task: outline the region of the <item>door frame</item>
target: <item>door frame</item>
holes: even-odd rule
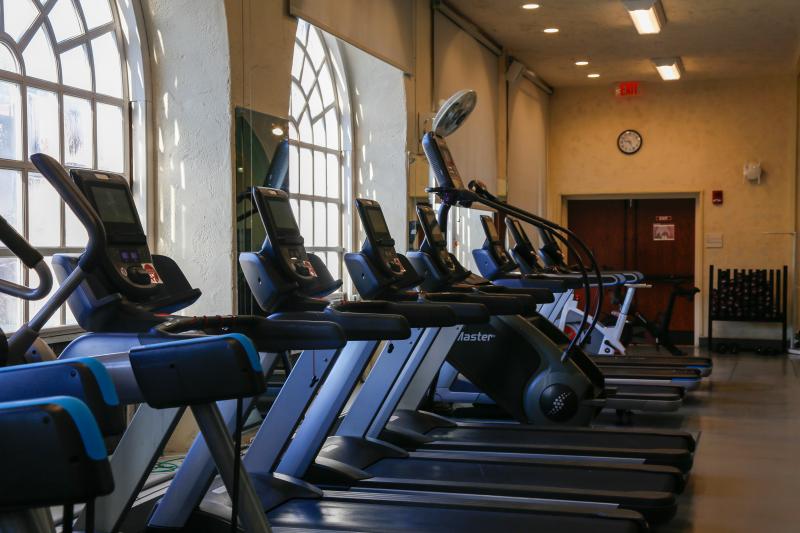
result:
[[[694,346],[699,346],[699,342],[704,326],[704,303],[706,299],[706,289],[704,248],[703,244],[704,210],[704,194],[702,190],[696,191],[683,191],[648,193],[639,193],[587,194],[560,194],[560,203],[559,224],[568,227],[568,216],[567,201],[572,200],[627,200],[650,199],[693,199],[695,203],[695,225],[694,278],[695,286],[699,288],[701,292],[694,298]]]

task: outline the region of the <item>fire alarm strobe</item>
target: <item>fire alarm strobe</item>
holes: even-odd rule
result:
[[[723,191],[721,190],[716,190],[712,191],[712,204],[717,205],[721,205],[723,202]]]

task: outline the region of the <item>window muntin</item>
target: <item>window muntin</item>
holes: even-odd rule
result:
[[[127,74],[122,67],[123,41],[114,0],[0,0],[0,191],[0,213],[24,236],[36,245],[49,263],[54,253],[81,253],[86,242],[86,233],[52,188],[29,161],[30,154],[41,152],[48,153],[69,167],[97,168],[129,175],[127,136]],[[33,315],[43,303],[23,303],[10,297],[0,296],[0,325],[8,334]],[[4,247],[0,244],[0,277],[22,283],[35,284],[35,274],[26,268]],[[68,309],[62,309],[47,325],[62,326],[76,323]]]
[[[331,55],[320,31],[302,20],[298,23],[293,60],[289,117],[290,167],[289,184],[290,201],[308,250],[317,254],[324,260],[334,277],[341,277],[344,248],[344,153],[342,149],[343,129],[341,95],[337,88]]]

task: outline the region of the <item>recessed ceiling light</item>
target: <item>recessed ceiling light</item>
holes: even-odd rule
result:
[[[656,34],[660,32],[662,27],[666,21],[666,17],[660,0],[622,0],[625,7],[627,9],[636,29],[639,34]]]
[[[598,73],[591,73],[586,76],[589,78],[599,78],[600,76],[600,74]]]
[[[683,68],[682,62],[680,57],[674,57],[672,58],[660,58],[651,60],[659,74],[664,81],[672,81],[680,79],[682,74]]]
[[[533,10],[537,9],[541,6],[540,5],[536,3],[528,3],[521,5],[522,9],[529,10]]]
[[[556,28],[547,28],[543,30],[545,34],[546,33],[551,34],[558,33],[560,29]]]
[[[589,65],[589,61],[583,60],[578,60],[580,61],[576,61],[575,64],[577,66],[585,66]]]

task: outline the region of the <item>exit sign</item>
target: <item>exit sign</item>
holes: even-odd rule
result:
[[[637,96],[639,95],[640,85],[639,81],[627,81],[625,82],[619,82],[615,89],[615,94],[622,97]]]

